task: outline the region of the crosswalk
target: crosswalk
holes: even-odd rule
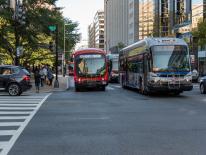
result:
[[[51,94],[50,93],[46,93],[44,94],[32,94],[23,96],[13,97],[2,95],[0,95],[0,155],[7,155],[9,151],[12,147],[24,129],[39,109],[41,106]]]

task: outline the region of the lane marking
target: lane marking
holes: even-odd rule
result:
[[[109,86],[107,86],[106,89],[109,90],[113,90],[115,89]]]
[[[83,118],[74,118],[77,120],[104,120],[111,119],[108,117],[95,117],[97,118],[93,117],[89,117],[87,118],[81,117]]]
[[[17,130],[16,134],[13,135],[10,140],[5,147],[4,146],[2,152],[1,150],[2,155],[7,155],[8,153],[11,149],[15,143],[16,141],[23,131],[28,124],[35,115],[42,105],[52,93],[49,93],[48,95],[43,98],[43,99],[37,106],[34,110],[35,111],[30,112],[31,115],[27,117],[27,119],[22,123],[21,121],[19,129]],[[17,122],[16,124],[14,123],[3,123],[1,124],[8,125],[12,124],[13,126],[17,126]]]
[[[2,149],[8,145],[8,142],[0,142],[0,149]],[[1,155],[1,151],[0,153]]]
[[[119,85],[112,85],[112,86],[117,88],[121,88],[121,86]]]

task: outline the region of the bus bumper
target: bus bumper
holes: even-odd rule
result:
[[[97,81],[93,82],[75,82],[75,86],[85,88],[89,88],[98,87],[107,86],[108,84],[108,82],[104,81]]]
[[[148,87],[149,91],[154,92],[158,91],[165,92],[175,92],[179,91],[180,92],[187,91],[191,91],[193,89],[193,85],[167,85],[159,86],[151,85],[149,86]]]

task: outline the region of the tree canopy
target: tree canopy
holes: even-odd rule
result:
[[[79,41],[80,35],[77,28],[79,24],[67,18],[64,18],[62,14],[61,9],[57,8],[55,5],[56,0],[23,0],[23,5],[25,12],[25,17],[26,17],[24,26],[14,21],[14,10],[10,9],[7,4],[5,0],[0,0],[0,58],[6,63],[14,63],[16,50],[17,34],[18,32],[20,46],[21,45],[24,51],[20,57],[21,64],[49,63],[52,63],[54,55],[48,48],[49,46],[49,42],[54,41],[54,34],[51,33],[48,27],[50,25],[58,25],[59,39],[59,44],[58,48],[61,52],[64,46],[64,23],[65,25],[65,36],[66,50],[69,51],[73,48],[78,41]]]
[[[205,34],[206,30],[206,21],[204,20],[200,20],[198,23],[197,27],[194,29],[193,28],[192,34],[194,38],[195,36],[198,40],[198,44],[202,49],[206,44],[206,32]]]

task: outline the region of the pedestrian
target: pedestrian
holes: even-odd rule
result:
[[[39,72],[39,73],[41,77],[41,81],[40,84],[41,82],[41,87],[43,87],[44,79],[45,79],[43,69],[42,67]]]
[[[49,81],[49,86],[52,86],[54,75],[53,77],[52,71],[48,66],[47,73],[47,77]]]
[[[46,84],[47,78],[47,66],[44,66],[43,68],[44,80]]]
[[[39,93],[41,80],[41,75],[39,74],[39,70],[36,69],[34,73],[35,85],[36,89],[36,93]]]

